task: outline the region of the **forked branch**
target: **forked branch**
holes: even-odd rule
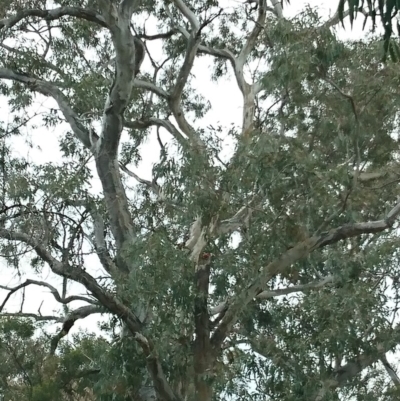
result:
[[[344,225],[323,233],[319,235],[315,235],[299,243],[292,248],[288,250],[279,257],[260,270],[258,277],[241,293],[227,303],[228,305],[225,315],[220,324],[213,334],[213,346],[219,348],[236,321],[239,314],[250,302],[263,292],[265,287],[271,279],[298,261],[309,255],[313,251],[348,238],[359,236],[363,234],[369,234],[378,233],[391,228],[398,217],[400,213],[400,203],[399,201],[387,215],[385,219],[374,221]]]

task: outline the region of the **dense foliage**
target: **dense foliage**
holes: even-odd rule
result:
[[[224,400],[326,401],[331,400],[396,400],[400,394],[400,382],[390,358],[400,342],[398,318],[399,284],[398,192],[400,91],[398,65],[382,62],[382,39],[370,33],[361,42],[341,42],[335,34],[340,15],[326,21],[308,7],[293,19],[286,18],[280,2],[230,2],[102,0],[1,1],[0,88],[11,112],[1,117],[0,250],[3,271],[18,273],[21,280],[15,287],[0,281],[2,293],[0,339],[0,387],[5,401],[12,400]],[[206,120],[213,102],[196,89],[203,82],[227,78],[238,87],[243,100],[243,122],[226,126]],[[22,139],[32,146],[30,133],[47,129],[59,138],[60,161],[42,163],[14,145]],[[25,290],[32,287],[46,289],[63,308],[50,316],[26,310]],[[159,155],[148,180],[139,177],[138,166],[150,156],[143,152],[146,141],[153,141]],[[71,336],[74,323],[97,313],[105,319],[94,334],[81,333]],[[198,57],[208,57],[213,67],[196,75],[191,73]],[[9,299],[23,293],[21,307],[13,308]],[[237,111],[227,103],[227,113],[233,116]]]

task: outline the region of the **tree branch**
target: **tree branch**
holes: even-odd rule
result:
[[[316,289],[319,289],[327,285],[335,282],[335,276],[329,275],[321,280],[312,282],[305,284],[291,286],[284,288],[273,290],[269,290],[263,291],[257,295],[257,299],[267,299],[283,295],[299,292],[303,292]]]
[[[322,27],[320,28],[329,28],[334,26],[340,22],[339,12],[336,12],[333,16],[320,26]],[[350,10],[346,10],[343,14],[343,18],[347,17],[350,13]]]
[[[86,148],[91,149],[91,142],[89,136],[89,134],[80,121],[79,117],[73,110],[69,104],[68,100],[64,94],[54,85],[48,82],[44,81],[19,73],[7,68],[0,67],[0,79],[4,79],[16,81],[25,84],[28,88],[32,90],[53,98],[57,103],[64,116],[77,138],[83,143]]]
[[[400,324],[394,330],[392,337],[389,341],[385,341],[381,344],[376,344],[376,352],[368,351],[349,361],[344,365],[339,367],[333,375],[325,381],[324,387],[314,398],[315,401],[322,401],[322,392],[327,388],[331,390],[339,387],[343,387],[352,379],[368,367],[382,358],[382,352],[386,353],[396,347],[400,342]]]
[[[176,121],[177,121],[179,127],[192,142],[202,148],[204,145],[197,133],[185,118],[181,105],[181,96],[194,63],[200,41],[200,37],[196,33],[191,35],[188,41],[186,53],[184,61],[179,73],[176,83],[172,91],[169,101],[170,108]]]
[[[47,287],[58,302],[63,304],[67,304],[74,301],[83,301],[92,304],[96,304],[93,300],[89,298],[81,296],[71,296],[64,298],[62,298],[56,288],[46,282],[28,279],[24,282],[14,287],[8,287],[0,285],[0,289],[10,291],[3,302],[0,307],[0,312],[2,311],[12,294],[13,294],[22,288],[24,288],[30,285],[36,285],[40,286]]]
[[[56,335],[55,335],[51,341],[50,354],[54,355],[60,340],[67,335],[77,320],[83,319],[88,316],[96,313],[100,313],[104,312],[104,309],[98,306],[84,306],[72,311],[64,318],[62,320],[63,325],[61,331]]]
[[[71,205],[78,208],[81,207],[89,214],[91,215],[93,222],[93,237],[86,236],[92,244],[101,263],[106,272],[108,272],[113,278],[115,275],[118,271],[118,269],[111,257],[108,250],[104,235],[105,231],[104,223],[103,219],[101,215],[94,206],[90,204],[89,200],[68,200],[65,205]]]
[[[396,388],[400,389],[400,379],[393,367],[390,364],[387,359],[385,354],[384,354],[379,358],[385,369],[392,381]]]
[[[331,284],[335,282],[335,276],[330,275],[320,280],[316,281],[305,284],[290,286],[289,287],[272,290],[267,290],[263,291],[256,296],[257,299],[263,299],[263,300],[298,292],[305,292],[311,290],[323,288],[325,286]],[[227,306],[227,302],[223,302],[210,309],[210,314],[215,315],[221,313]]]
[[[123,171],[127,174],[135,179],[135,180],[144,185],[154,194],[158,197],[162,197],[161,188],[154,182],[152,182],[141,178],[120,163],[120,167],[122,171]]]
[[[190,24],[193,31],[194,31],[196,35],[200,28],[200,24],[199,21],[196,16],[182,0],[172,0],[172,1],[182,14],[186,17]]]
[[[139,79],[135,79],[133,85],[134,83],[134,87],[141,89],[147,90],[153,93],[154,93],[162,98],[167,99],[170,97],[169,93],[168,93],[161,88],[158,87],[154,84],[150,82],[141,80]]]
[[[105,19],[98,13],[94,10],[77,7],[60,7],[50,10],[28,9],[22,10],[18,12],[12,17],[6,18],[0,20],[0,30],[4,28],[8,29],[14,26],[23,19],[29,17],[38,17],[43,19],[47,21],[55,20],[59,19],[64,16],[72,16],[89,21],[94,22],[99,25],[103,27],[107,27]]]
[[[258,37],[261,32],[264,28],[264,25],[266,17],[266,0],[259,0],[258,15],[257,19],[255,22],[255,26],[246,40],[245,44],[236,60],[237,64],[237,69],[242,69],[255,45]]]
[[[93,277],[80,267],[74,267],[61,263],[49,253],[39,240],[24,233],[9,230],[0,227],[0,238],[15,241],[20,241],[32,247],[37,254],[43,261],[47,262],[51,270],[57,275],[71,279],[83,285],[99,302],[106,310],[121,318],[140,345],[146,357],[149,371],[152,377],[155,388],[158,394],[162,395],[166,401],[177,401],[178,399],[173,393],[166,379],[153,344],[152,342],[141,334],[143,324],[134,313],[105,289],[100,286]]]
[[[149,127],[154,126],[162,127],[168,131],[180,144],[184,144],[187,140],[175,126],[169,121],[165,119],[153,118],[149,118],[145,120],[125,121],[124,126],[131,129],[145,129]]]
[[[137,67],[142,62],[138,58],[144,58],[144,51],[131,33],[131,17],[136,1],[127,0],[122,2],[118,8],[112,3],[106,1],[102,3],[103,10],[110,32],[115,51],[115,77],[107,99],[103,115],[103,120],[100,138],[97,142],[95,150],[96,167],[101,182],[108,213],[110,218],[112,232],[116,242],[117,254],[117,267],[127,274],[131,269],[131,265],[123,255],[123,251],[136,239],[136,230],[129,209],[127,197],[120,175],[118,161],[118,150],[123,127],[123,114],[130,101],[135,77],[138,71]]]
[[[62,317],[58,316],[49,316],[32,313],[16,312],[17,313],[9,312],[3,312],[2,311],[1,316],[7,317],[24,318],[31,318],[38,322],[41,321],[47,321],[62,322]]]
[[[115,58],[115,77],[111,88],[108,97],[103,115],[103,123],[101,135],[98,144],[97,154],[101,154],[105,153],[110,159],[115,158],[117,151],[123,127],[123,114],[130,100],[136,68],[135,60],[136,56],[136,46],[135,41],[130,29],[131,9],[133,6],[131,1],[123,1],[118,9],[113,3],[106,3],[104,6],[104,12],[110,32],[116,55]]]
[[[241,227],[244,223],[246,221],[250,218],[255,207],[261,202],[264,197],[263,193],[260,190],[248,203],[240,208],[235,215],[228,219],[222,221],[216,231],[219,234],[224,234],[232,232],[236,230]]]
[[[316,250],[344,239],[357,236],[364,234],[378,233],[392,227],[400,212],[400,201],[394,207],[388,214],[385,219],[370,222],[350,224],[342,226],[321,234],[313,236],[297,244],[292,248],[288,250],[279,257],[263,268],[257,278],[240,294],[230,302],[228,301],[228,306],[225,314],[220,324],[213,334],[212,338],[213,346],[219,348],[233,325],[236,321],[238,314],[255,298],[261,293],[269,281],[275,276],[299,260],[307,256],[312,252]]]
[[[134,333],[141,330],[142,324],[133,313],[105,289],[101,288],[94,278],[83,269],[76,266],[72,267],[62,263],[52,256],[42,244],[40,240],[21,232],[12,231],[4,228],[0,228],[0,238],[13,241],[20,241],[32,247],[39,257],[48,264],[51,270],[58,275],[75,281],[81,284],[106,308],[111,312],[120,316],[126,323],[130,330]]]

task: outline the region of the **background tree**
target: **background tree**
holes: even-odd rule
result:
[[[40,397],[66,397],[64,388],[71,383],[103,400],[214,400],[218,399],[275,400],[395,399],[400,381],[385,355],[396,350],[400,341],[400,327],[397,322],[399,281],[397,219],[400,209],[398,198],[398,112],[400,102],[396,67],[381,64],[381,44],[375,37],[355,43],[340,42],[332,29],[339,21],[338,14],[325,22],[308,8],[295,19],[285,19],[280,2],[259,1],[258,7],[242,3],[124,0],[120,2],[100,1],[2,2],[0,86],[12,112],[2,126],[1,253],[10,269],[22,269],[23,260],[30,260],[29,276],[17,286],[1,285],[7,294],[0,308],[5,318],[14,317],[61,323],[61,329],[49,338],[40,337],[40,359],[50,358],[56,387],[46,388],[42,370],[34,384],[23,382],[16,388],[34,400],[33,387],[39,382]],[[231,72],[244,101],[241,126],[203,125],[202,121],[211,105],[195,89],[191,71],[198,56],[213,57],[213,70],[209,79],[219,79]],[[33,124],[59,129],[62,158],[58,163],[31,163],[17,153],[12,142]],[[63,339],[77,321],[95,313],[109,317],[102,327],[107,339],[75,340],[80,354],[91,347],[90,360],[74,361],[63,380],[64,360],[72,353]],[[6,309],[11,296],[32,286],[45,287],[64,308],[62,315],[47,316]],[[145,157],[140,148],[148,137],[157,137],[160,157],[152,169],[152,180],[144,180],[131,170]],[[31,116],[33,102],[50,99],[37,116]],[[31,353],[32,332],[18,339]],[[79,369],[92,369],[89,380],[72,375]],[[63,282],[43,279],[45,266]],[[15,371],[3,374],[3,387],[17,376]],[[92,188],[94,174],[100,179],[101,193]],[[93,263],[93,254],[101,265],[101,274]],[[233,152],[223,156],[229,142]],[[143,54],[149,67],[143,69]]]

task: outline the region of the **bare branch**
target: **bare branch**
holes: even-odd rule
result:
[[[357,177],[358,181],[364,182],[376,180],[384,177],[389,173],[386,171],[377,171],[375,172],[360,172]],[[354,177],[357,174],[354,172],[349,172],[350,176]]]
[[[135,79],[133,83],[134,87],[142,89],[147,90],[156,94],[162,98],[167,99],[171,96],[165,91],[163,89],[158,87],[154,84],[150,82],[137,79]]]
[[[201,149],[204,145],[195,130],[187,120],[184,115],[181,105],[181,96],[192,68],[198,50],[200,45],[200,34],[201,28],[199,22],[194,14],[181,0],[177,0],[175,3],[178,8],[182,8],[181,12],[185,15],[192,17],[196,20],[192,25],[193,30],[190,34],[186,29],[179,26],[176,28],[184,35],[187,40],[187,47],[184,61],[179,73],[176,83],[169,98],[169,105],[174,117],[177,122],[180,129],[189,139]],[[165,8],[167,14],[174,25],[176,25],[167,4]]]
[[[138,37],[143,39],[152,41],[153,40],[161,39],[165,39],[169,38],[178,32],[177,30],[173,29],[172,29],[169,31],[164,33],[160,33],[152,35],[148,35],[144,33],[143,34],[139,34],[137,35]]]
[[[123,114],[130,100],[137,68],[141,61],[136,58],[144,56],[144,50],[137,42],[131,32],[131,15],[133,3],[129,1],[122,3],[129,8],[118,8],[112,3],[107,1],[102,4],[116,54],[115,59],[115,77],[107,99],[103,115],[103,120],[100,138],[97,142],[95,152],[96,167],[101,182],[108,213],[110,218],[112,232],[116,242],[117,252],[117,267],[126,273],[130,271],[130,266],[128,262],[122,255],[122,250],[136,238],[136,232],[129,209],[126,193],[120,177],[117,154],[123,127]]]
[[[182,66],[180,70],[174,87],[171,94],[171,98],[173,102],[180,103],[181,98],[183,90],[185,86],[193,65],[198,48],[200,43],[199,38],[196,33],[196,35],[191,35],[188,41],[187,46],[185,58]]]
[[[321,280],[305,284],[299,285],[290,286],[290,287],[273,290],[263,291],[259,294],[257,296],[258,299],[267,299],[272,298],[278,296],[285,295],[298,292],[303,292],[316,289],[319,289],[327,285],[335,282],[335,277],[330,275]]]
[[[139,333],[135,333],[134,338],[140,345],[143,351],[146,356],[146,362],[148,370],[150,374],[156,390],[162,400],[171,401],[180,401],[180,398],[175,395],[172,390],[168,384],[162,369],[157,352],[154,348],[153,344],[149,341],[146,337]]]
[[[150,118],[145,120],[125,121],[124,126],[131,129],[145,129],[151,126],[155,126],[162,127],[165,129],[181,144],[185,143],[187,140],[181,133],[170,121],[163,119],[154,118]]]
[[[234,54],[228,49],[219,49],[210,47],[203,45],[200,44],[198,48],[198,52],[201,53],[223,58],[229,60],[233,65],[236,61]],[[186,39],[187,40],[189,40],[190,36],[190,34],[186,29],[184,26],[179,25],[175,27],[176,31],[181,33]],[[171,14],[168,9],[167,7],[166,9],[167,15],[168,15],[170,19],[174,22]]]
[[[159,197],[162,196],[162,192],[160,187],[158,186],[156,182],[152,182],[141,178],[134,173],[128,169],[123,165],[120,163],[121,170],[125,172],[127,174],[132,177],[140,183],[144,185],[153,193]]]
[[[122,0],[119,5],[120,10],[122,14],[124,14],[130,19],[134,11],[138,6],[139,1],[137,0]]]
[[[111,88],[108,97],[103,115],[103,124],[101,136],[98,146],[97,154],[107,153],[109,158],[114,158],[117,151],[123,126],[123,117],[122,115],[126,108],[130,99],[134,81],[136,68],[136,43],[130,29],[130,22],[131,14],[124,11],[126,11],[122,6],[117,10],[113,3],[107,3],[103,5],[105,17],[108,23],[116,55],[115,58],[115,77]],[[123,4],[132,4],[129,1]]]
[[[246,62],[252,50],[253,50],[259,35],[263,29],[266,17],[266,0],[259,0],[258,14],[257,21],[255,21],[255,25],[252,31],[246,40],[245,44],[242,49],[237,59],[237,69],[241,70]]]
[[[269,299],[275,297],[289,294],[299,292],[305,292],[311,290],[323,288],[325,286],[331,284],[335,282],[335,277],[330,275],[320,280],[305,284],[291,286],[284,288],[273,290],[267,290],[263,291],[256,296],[257,299]],[[215,315],[220,313],[227,308],[227,302],[223,302],[210,309],[210,314]]]
[[[47,287],[58,302],[63,304],[67,304],[74,301],[83,301],[91,304],[95,304],[94,300],[86,297],[80,296],[70,296],[65,298],[61,297],[59,293],[56,288],[49,284],[43,281],[40,281],[28,279],[24,282],[14,287],[8,287],[0,285],[0,289],[7,290],[9,292],[5,299],[0,307],[0,312],[2,311],[6,303],[12,295],[19,290],[26,287],[30,285],[36,285],[40,286]]]
[[[61,7],[49,10],[29,9],[22,10],[18,12],[12,17],[6,18],[0,20],[0,30],[4,28],[8,29],[14,26],[23,19],[29,17],[38,17],[44,19],[48,21],[60,19],[64,16],[72,16],[89,21],[94,22],[99,25],[103,27],[107,27],[106,21],[103,16],[102,16],[94,10],[77,7]]]
[[[195,37],[191,36],[188,42],[186,54],[183,64],[178,75],[176,83],[169,100],[169,105],[174,117],[177,122],[179,127],[188,137],[193,143],[202,148],[204,145],[194,128],[191,125],[185,118],[181,105],[181,98],[184,87],[185,86],[193,65],[199,44],[199,37],[196,35]]]

